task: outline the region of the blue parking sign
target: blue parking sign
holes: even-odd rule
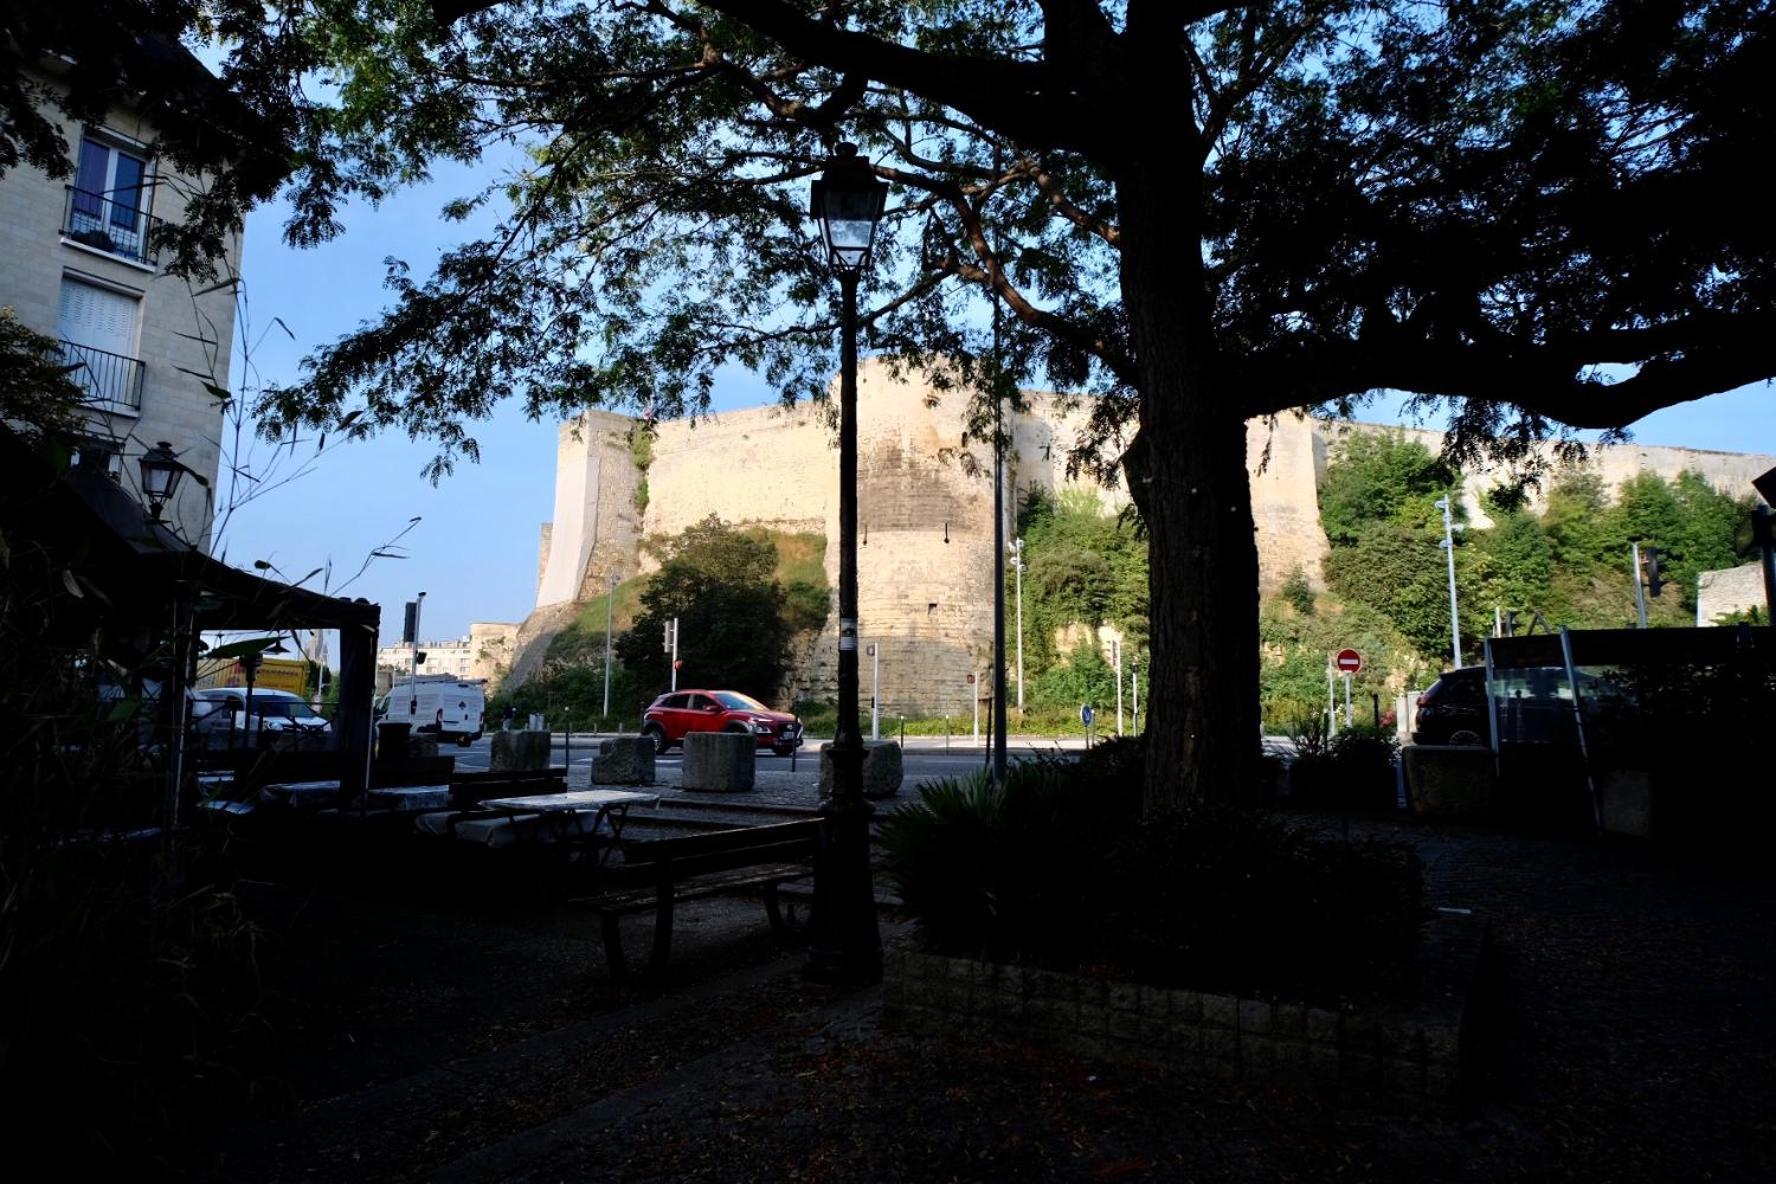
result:
[[[1087,727],[1091,726],[1095,717],[1095,713],[1091,705],[1087,704],[1081,706],[1080,713],[1080,717],[1082,725]]]

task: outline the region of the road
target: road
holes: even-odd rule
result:
[[[958,777],[983,768],[988,757],[984,748],[971,746],[968,738],[955,738],[946,743],[943,737],[907,737],[904,758],[908,783],[942,777]],[[574,733],[569,744],[564,744],[562,734],[555,733],[550,764],[569,766],[569,781],[577,784],[589,777],[589,769],[600,736],[587,733]],[[1027,737],[1013,737],[1007,751],[1013,761],[1043,754],[1080,751],[1083,747],[1082,740]],[[443,745],[439,753],[457,756],[457,767],[465,771],[486,770],[490,764],[492,739],[486,736],[466,748]],[[823,738],[809,737],[794,762],[797,770],[814,768]],[[759,771],[790,771],[792,758],[779,757],[766,750],[758,753]],[[682,749],[676,748],[656,759],[661,768],[677,768],[682,762]]]

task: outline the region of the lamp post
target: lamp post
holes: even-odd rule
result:
[[[614,625],[614,593],[620,580],[619,572],[613,570],[609,575],[609,586],[607,604],[607,624],[604,659],[603,720],[608,721],[610,714],[612,648],[612,636]]]
[[[840,279],[842,305],[840,394],[838,706],[835,734],[830,749],[833,773],[833,795],[821,808],[822,824],[815,865],[815,893],[810,920],[811,950],[805,974],[823,982],[870,982],[881,978],[881,951],[869,857],[868,821],[873,811],[862,793],[863,740],[858,717],[857,458],[857,292],[861,272],[869,265],[876,227],[885,207],[889,185],[877,179],[854,145],[842,142],[811,187],[811,212],[819,219],[828,262]]]
[[[1462,658],[1457,599],[1457,590],[1453,543],[1453,504],[1450,497],[1446,496],[1435,502],[1436,508],[1442,511],[1445,528],[1445,537],[1440,545],[1446,552],[1452,635],[1452,651],[1455,669],[1462,666]]]
[[[150,522],[161,522],[164,508],[176,493],[182,478],[187,469],[178,459],[169,442],[159,441],[154,448],[147,450],[138,460],[141,479],[141,489],[148,503]]]

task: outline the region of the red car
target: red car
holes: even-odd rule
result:
[[[641,732],[654,740],[656,752],[664,752],[681,741],[687,733],[701,731],[753,734],[758,748],[769,748],[778,756],[790,755],[802,742],[802,729],[799,719],[792,714],[773,711],[749,696],[737,692],[721,690],[681,690],[658,697],[645,712]]]

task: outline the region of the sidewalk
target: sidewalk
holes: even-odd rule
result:
[[[716,902],[684,909],[687,960],[669,991],[454,1062],[443,1052],[435,1068],[312,1108],[282,1127],[281,1146],[257,1148],[268,1168],[230,1177],[275,1180],[651,1181],[1216,1180],[1760,1180],[1776,1177],[1776,1017],[1769,938],[1776,915],[1776,883],[1673,862],[1639,847],[1513,836],[1395,818],[1353,822],[1352,837],[1408,838],[1425,857],[1431,903],[1479,909],[1494,920],[1501,1022],[1486,1044],[1474,1106],[1460,1121],[1343,1112],[1332,1099],[1190,1080],[1161,1066],[1104,1066],[1013,1043],[880,1029],[877,989],[841,993],[802,982],[797,952],[760,958],[755,903]],[[424,1032],[448,1031],[450,995],[436,996]],[[597,990],[602,970],[573,979]],[[466,985],[489,972],[459,971]]]

